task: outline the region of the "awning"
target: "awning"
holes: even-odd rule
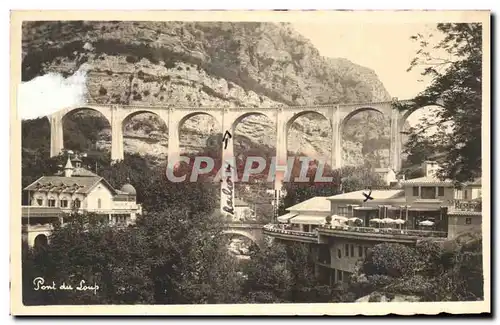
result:
[[[364,206],[366,207],[354,207],[354,210],[378,210],[378,208],[376,207],[370,207]]]
[[[302,215],[297,216],[290,220],[291,223],[296,224],[311,224],[316,225],[325,224],[326,222],[326,216],[303,215]]]
[[[290,213],[280,216],[277,218],[278,222],[285,223],[287,223],[289,219],[293,218],[293,217],[298,215],[298,213]]]
[[[439,207],[435,208],[423,208],[411,207],[407,209],[409,210],[407,211],[411,211],[426,212],[439,212],[440,210],[440,208]]]

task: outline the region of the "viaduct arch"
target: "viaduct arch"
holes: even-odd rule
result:
[[[264,235],[262,230],[263,224],[247,224],[235,223],[231,223],[226,225],[222,233],[228,235],[235,235],[245,237],[250,240],[260,248],[262,248],[264,244]]]

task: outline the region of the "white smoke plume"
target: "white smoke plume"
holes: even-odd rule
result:
[[[86,83],[87,73],[89,66],[85,63],[72,75],[65,79],[61,74],[55,73],[49,73],[45,75],[37,77],[27,82],[21,83],[18,89],[18,111],[20,119],[31,119],[48,115],[64,108],[72,106],[85,105],[87,92]]]

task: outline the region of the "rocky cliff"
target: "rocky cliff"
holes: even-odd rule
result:
[[[52,71],[68,76],[80,69],[87,70],[88,101],[103,103],[176,106],[259,107],[271,107],[279,105],[298,105],[382,101],[391,98],[372,70],[357,65],[347,60],[322,57],[314,46],[288,24],[256,23],[201,22],[31,22],[23,24],[23,59],[22,74],[23,82]],[[348,164],[358,164],[366,160],[384,166],[388,155],[389,122],[375,113],[366,112],[353,117],[343,135],[344,158]],[[330,144],[328,123],[313,116],[305,116],[297,120],[288,136],[289,150],[323,158],[329,157]],[[168,140],[165,135],[166,127],[153,116],[137,116],[125,127],[126,150],[162,155]],[[273,145],[275,134],[273,122],[259,116],[250,116],[239,124],[235,133],[252,145]],[[195,116],[187,121],[181,131],[181,145],[185,151],[195,151],[206,145],[207,135],[219,129],[205,116]],[[109,146],[108,131],[104,129],[101,146]]]

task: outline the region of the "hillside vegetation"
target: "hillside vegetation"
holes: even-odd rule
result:
[[[23,54],[22,77],[24,82],[53,71],[68,77],[80,68],[87,71],[88,101],[98,103],[207,107],[271,107],[285,105],[303,105],[381,101],[388,100],[389,95],[373,71],[342,58],[323,58],[314,46],[288,24],[209,22],[92,22],[72,21],[68,22],[26,22],[23,26]],[[355,165],[368,160],[374,165],[387,166],[389,125],[387,120],[375,112],[365,112],[353,117],[343,136],[343,157],[347,164]],[[330,128],[327,121],[307,116],[297,120],[289,133],[288,150],[326,159],[330,157]],[[140,115],[130,122],[125,133],[125,150],[129,152],[148,153],[164,160],[167,145],[166,126],[155,118]],[[206,117],[196,116],[187,121],[181,131],[181,145],[189,152],[196,152],[206,146],[206,139],[215,134],[219,127]],[[238,126],[237,132],[242,138],[258,145],[274,146],[274,123],[261,116],[249,116]],[[109,149],[109,130],[104,125],[95,144],[102,149]]]

